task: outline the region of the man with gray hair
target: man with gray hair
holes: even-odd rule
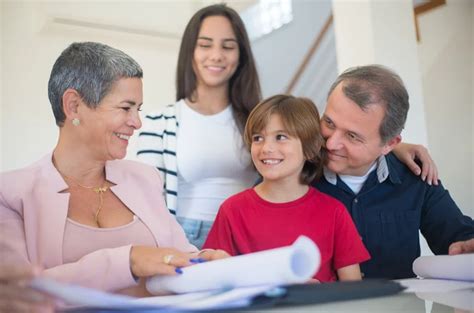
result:
[[[330,89],[326,108],[321,120],[321,132],[326,141],[327,161],[323,178],[313,183],[315,187],[341,201],[347,208],[372,258],[360,266],[365,278],[383,278],[396,279],[413,277],[412,263],[420,254],[419,229],[427,241],[432,251],[437,254],[474,252],[474,223],[472,218],[463,215],[447,191],[441,184],[431,185],[419,178],[405,165],[400,162],[391,152],[401,140],[401,132],[405,123],[409,107],[409,96],[399,76],[389,69],[378,65],[368,65],[349,69],[340,75]]]

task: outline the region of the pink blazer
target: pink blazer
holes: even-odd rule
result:
[[[63,239],[68,210],[69,194],[60,192],[68,187],[52,163],[52,153],[26,168],[0,174],[0,262],[20,264],[38,264],[44,268],[46,276],[65,282],[71,282],[85,286],[108,291],[114,291],[133,286],[137,284],[131,274],[129,260],[131,246],[98,250],[85,256],[75,263],[63,264]],[[113,193],[148,227],[160,247],[173,247],[185,252],[193,252],[198,250],[189,243],[181,227],[167,210],[162,193],[162,185],[158,171],[152,167],[138,162],[126,160],[114,160],[106,163],[106,178],[117,186],[110,187]]]

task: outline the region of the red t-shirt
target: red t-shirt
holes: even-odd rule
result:
[[[272,203],[263,199],[252,189],[248,189],[229,198],[222,204],[212,228],[205,243],[204,248],[222,249],[233,255],[239,255],[290,245],[302,234],[310,238],[317,244],[321,254],[321,265],[319,271],[314,277],[322,282],[337,281],[336,270],[340,268],[368,260],[370,256],[362,242],[355,226],[344,205],[330,196],[310,187],[309,191],[302,198],[286,203]]]

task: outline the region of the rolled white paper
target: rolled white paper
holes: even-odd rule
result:
[[[276,285],[306,282],[316,273],[320,265],[320,253],[318,248],[312,240],[305,236],[301,236],[290,246],[267,250],[199,264],[183,268],[183,274],[174,276],[165,276],[159,275],[149,278],[146,283],[146,288],[150,293],[155,294],[162,292],[184,293],[227,288],[244,287],[272,284]]]
[[[421,256],[416,259],[413,264],[413,272],[417,275],[424,278],[430,278],[443,279],[467,281],[474,282],[474,254],[462,254],[458,255],[448,255],[426,256]]]

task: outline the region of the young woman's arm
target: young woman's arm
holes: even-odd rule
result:
[[[429,184],[438,185],[438,171],[436,165],[432,159],[427,149],[423,145],[419,145],[406,143],[400,143],[395,147],[393,151],[395,155],[400,161],[404,163],[417,175],[421,175],[421,179]],[[421,163],[421,168],[415,161],[417,158]]]

